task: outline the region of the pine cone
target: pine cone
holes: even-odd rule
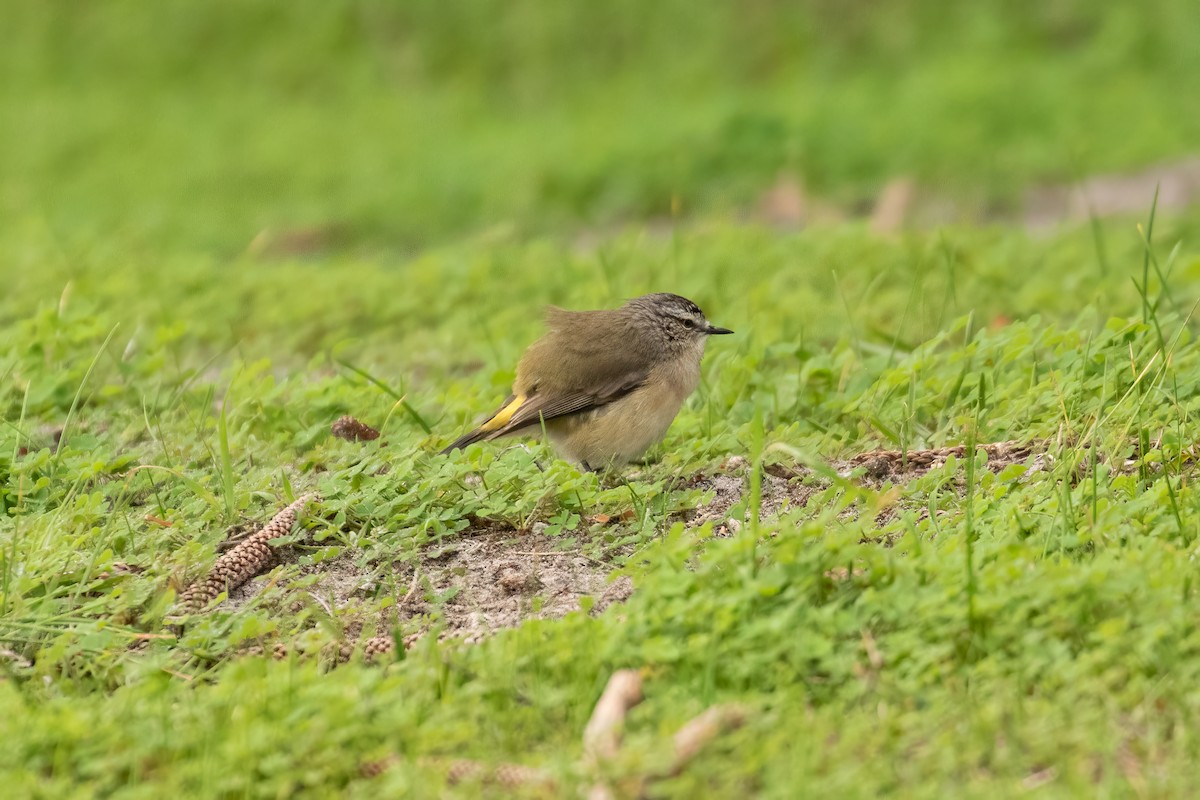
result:
[[[366,778],[373,778],[377,777],[386,771],[398,761],[397,756],[389,756],[373,761],[363,763],[360,767],[360,774]]]
[[[364,660],[369,662],[374,660],[378,656],[392,653],[395,648],[394,640],[390,637],[374,637],[365,641],[363,648]]]
[[[287,645],[281,642],[276,642],[271,646],[270,653],[271,657],[275,660],[285,660],[288,655],[288,650]],[[240,651],[239,655],[243,657],[253,657],[266,655],[268,651],[263,645],[252,645]]]
[[[540,769],[512,763],[499,763],[492,765],[472,760],[462,759],[455,759],[446,764],[447,781],[452,785],[471,780],[480,780],[487,784],[493,784],[507,788],[517,788],[539,784],[547,785],[551,783],[549,775]]]
[[[334,422],[331,427],[331,433],[334,437],[348,441],[371,441],[379,438],[380,432],[351,416],[343,416]]]
[[[237,588],[267,567],[272,558],[272,551],[267,541],[286,535],[295,523],[300,510],[312,499],[314,495],[304,495],[282,510],[262,529],[219,558],[206,578],[194,584],[186,590],[180,600],[180,604],[187,613],[198,613],[223,591]]]

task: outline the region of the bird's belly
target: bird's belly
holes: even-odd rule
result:
[[[555,447],[568,459],[594,467],[625,464],[637,458],[663,438],[689,393],[682,391],[685,387],[662,384],[657,386],[643,387],[616,401],[596,410],[547,423],[547,433]]]

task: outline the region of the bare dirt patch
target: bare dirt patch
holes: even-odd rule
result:
[[[355,639],[372,630],[397,628],[407,632],[406,641],[412,642],[437,624],[443,638],[451,637],[473,642],[531,619],[557,618],[581,609],[589,599],[590,613],[597,614],[631,596],[634,587],[628,576],[610,580],[615,565],[592,558],[580,552],[554,549],[554,540],[539,533],[479,526],[450,541],[426,546],[417,562],[360,566],[350,553],[302,569],[284,587],[314,575],[318,578],[302,590],[339,620],[346,638]],[[243,607],[280,579],[277,571],[254,578],[231,590],[221,607],[227,611]],[[397,585],[395,601],[382,618],[369,608],[378,605],[380,584]],[[275,611],[286,613],[291,604],[284,602]],[[279,561],[291,560],[285,552]]]
[[[694,487],[713,492],[713,500],[695,509],[685,518],[688,526],[697,527],[706,523],[712,523],[717,534],[737,533],[741,526],[741,521],[729,515],[732,508],[742,502],[749,487],[748,476],[744,467],[745,459],[738,458],[733,464],[733,468],[739,470],[738,474],[720,474],[712,477],[700,476],[692,482]],[[778,473],[765,472],[762,478],[762,497],[759,517],[764,520],[775,517],[791,509],[805,507],[812,496],[826,488],[827,484],[811,480],[811,473],[800,474],[789,469],[788,473]]]
[[[627,577],[612,581],[608,580],[614,566],[576,552],[551,549],[554,541],[533,532],[495,531],[461,537],[449,545],[427,549],[419,566],[421,584],[429,587],[405,610],[412,618],[439,612],[447,634],[475,639],[533,618],[555,618],[580,609],[584,598],[593,599],[592,613],[598,613],[613,603],[625,600],[632,593],[632,584]],[[446,598],[439,603],[429,598]]]
[[[1074,181],[1034,186],[1025,191],[1012,205],[991,203],[977,192],[947,193],[943,188],[919,184],[912,176],[898,175],[881,186],[873,202],[852,206],[813,194],[796,173],[783,172],[742,212],[743,221],[792,230],[855,219],[867,221],[873,233],[888,234],[907,229],[927,229],[955,223],[1004,223],[1018,225],[1032,232],[1046,231],[1065,224],[1078,224],[1089,219],[1129,215],[1144,215],[1158,191],[1158,210],[1179,212],[1200,205],[1200,155],[1190,155],[1123,172],[1095,174]],[[650,235],[670,235],[675,227],[655,223],[648,226]],[[595,241],[607,238],[593,234]]]
[[[908,451],[870,451],[846,460],[830,462],[832,469],[844,477],[861,470],[860,479],[864,485],[880,488],[887,484],[902,485],[917,479],[931,470],[943,468],[950,457],[962,459],[968,450],[964,444],[950,447]],[[738,532],[742,520],[730,516],[730,511],[744,500],[750,485],[746,459],[734,456],[722,465],[723,473],[712,477],[697,476],[691,486],[713,491],[713,498],[685,518],[690,526],[712,523],[718,535]],[[766,520],[796,508],[804,508],[812,496],[828,488],[830,483],[806,466],[798,464],[772,463],[765,466],[762,478],[760,519]],[[979,444],[977,449],[987,455],[987,470],[998,471],[1012,464],[1030,462],[1031,471],[1044,468],[1047,457],[1032,444],[1016,442]]]
[[[1200,156],[1192,156],[1174,161],[1150,165],[1140,170],[1092,176],[1075,184],[1039,187],[1026,192],[1023,222],[1028,229],[1040,230],[1062,222],[1082,222],[1093,216],[1099,217],[1146,213],[1157,191],[1159,210],[1179,211],[1200,203]]]
[[[855,468],[861,467],[865,470],[864,478],[877,484],[887,481],[895,483],[906,483],[917,478],[931,470],[943,468],[950,457],[961,459],[968,453],[966,444],[947,447],[909,451],[873,451],[860,454],[837,466],[839,473],[848,474]],[[977,451],[981,451],[987,456],[987,469],[999,470],[1013,464],[1022,463],[1035,454],[1034,444],[1012,441],[976,445]],[[1044,453],[1035,457],[1033,466],[1041,468]]]
[[[539,530],[519,531],[482,520],[451,540],[425,546],[416,560],[362,564],[350,552],[285,574],[277,570],[261,574],[275,564],[294,562],[298,551],[293,546],[267,550],[264,542],[287,533],[304,501],[285,508],[270,524],[225,555],[219,563],[237,561],[237,570],[219,569],[198,585],[206,590],[195,598],[216,597],[222,582],[212,576],[228,574],[242,577],[237,586],[230,584],[223,608],[231,611],[262,597],[267,588],[279,584],[286,591],[267,607],[273,614],[293,614],[307,602],[317,602],[339,624],[346,658],[356,640],[368,651],[385,652],[392,647],[388,632],[401,631],[406,645],[435,628],[444,636],[473,642],[531,619],[557,618],[586,607],[595,615],[628,598],[634,590],[629,577],[610,580],[615,565],[575,549],[560,550],[559,541]],[[966,446],[914,451],[874,451],[830,464],[840,474],[878,488],[905,483],[944,465],[949,457],[965,458]],[[735,535],[745,514],[734,510],[744,501],[751,481],[748,460],[734,455],[714,475],[698,474],[689,486],[711,492],[710,500],[682,515],[686,524],[695,527],[711,522],[718,535]],[[807,505],[814,495],[828,488],[831,482],[801,464],[772,463],[763,468],[760,516],[766,520]],[[1025,461],[1038,470],[1044,457],[1031,445],[1013,442],[978,445],[987,459],[987,468],[994,470]],[[260,574],[250,577],[238,554],[255,546],[253,561]],[[393,593],[395,602],[378,611],[387,593]]]

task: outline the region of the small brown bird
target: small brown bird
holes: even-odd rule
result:
[[[710,324],[694,302],[672,293],[655,293],[632,299],[616,310],[570,311],[552,307],[547,310],[548,333],[529,347],[518,365],[511,395],[483,424],[453,442],[443,453],[478,442],[516,434],[535,434],[544,428],[551,442],[561,454],[589,471],[632,462],[663,437],[683,403],[699,384],[701,360],[708,336],[733,332]]]

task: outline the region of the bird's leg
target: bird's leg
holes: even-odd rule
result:
[[[647,467],[657,463],[661,456],[661,450],[658,448],[652,448],[649,452],[644,454],[639,458],[632,461],[631,463],[641,467]]]

